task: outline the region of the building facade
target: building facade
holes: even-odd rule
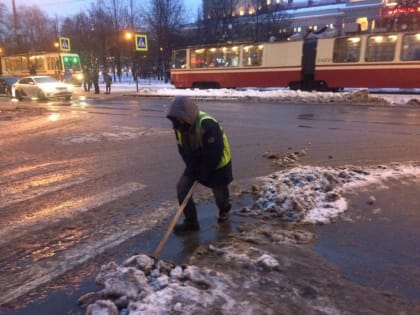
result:
[[[303,34],[309,30],[314,31],[319,31],[326,28],[334,30],[337,34],[347,30],[353,32],[397,31],[412,30],[417,30],[420,17],[420,10],[418,6],[418,0],[285,0],[203,0],[203,12],[204,20],[211,21],[217,20],[218,24],[212,26],[221,28],[220,33],[225,33],[235,29],[237,33],[241,26],[254,23],[256,38],[253,40],[266,40],[270,38],[286,38]]]

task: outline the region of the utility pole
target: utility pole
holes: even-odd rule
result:
[[[15,0],[12,0],[13,17],[14,23],[14,30],[15,40],[16,48],[20,53],[20,39],[18,33],[18,21],[16,7]]]

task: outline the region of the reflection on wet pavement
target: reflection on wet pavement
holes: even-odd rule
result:
[[[172,234],[163,250],[160,258],[171,260],[179,264],[185,263],[187,259],[198,246],[215,241],[220,241],[230,233],[232,232],[236,232],[240,223],[253,220],[249,218],[231,214],[229,221],[219,224],[217,222],[216,218],[217,212],[217,208],[215,204],[211,202],[203,204],[200,204],[198,208],[198,218],[200,225],[200,231],[181,235]],[[237,210],[241,209],[241,205],[250,205],[254,203],[252,196],[246,195],[242,195],[232,204],[232,208]]]
[[[348,214],[348,220],[341,220],[333,224],[318,227],[319,238],[315,246],[316,251],[338,266],[347,278],[362,285],[397,294],[403,295],[409,298],[420,298],[420,280],[418,268],[420,264],[420,229],[420,215],[418,211],[418,192],[420,188],[420,183],[413,182],[404,184],[400,181],[387,181],[387,186],[380,189],[372,187],[350,198]]]

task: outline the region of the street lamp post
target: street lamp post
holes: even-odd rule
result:
[[[134,37],[132,32],[130,31],[126,31],[124,36],[128,46],[127,47],[127,67],[131,67],[130,66],[132,62],[132,57],[131,50],[130,48]]]
[[[126,31],[125,34],[125,40],[127,41],[128,49],[128,53],[129,57],[131,60],[130,64],[131,66],[131,74],[136,84],[136,89],[137,93],[139,89],[138,86],[138,82],[139,78],[138,77],[138,73],[137,69],[138,65],[135,66],[134,63],[134,54],[133,56],[134,50],[133,42],[134,40],[134,33],[131,31]]]
[[[57,80],[61,80],[61,59],[60,50],[60,46],[59,42],[55,42],[54,45],[54,46],[57,50],[58,54],[58,59],[56,63],[56,78]]]
[[[159,49],[160,53],[159,54],[158,75],[158,79],[160,79],[164,80],[164,73],[165,73],[163,57],[163,49],[162,45]]]
[[[2,71],[2,64],[1,60],[2,62],[2,58],[4,51],[4,50],[1,46],[0,49],[0,75],[3,74]]]

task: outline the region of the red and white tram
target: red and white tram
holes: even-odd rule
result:
[[[176,88],[228,88],[251,87],[288,87],[292,89],[313,90],[336,90],[347,87],[362,88],[420,88],[420,33],[407,33],[365,34],[331,38],[323,38],[309,37],[303,40],[280,42],[254,43],[221,45],[198,47],[192,47],[173,51],[171,75],[171,79]]]

